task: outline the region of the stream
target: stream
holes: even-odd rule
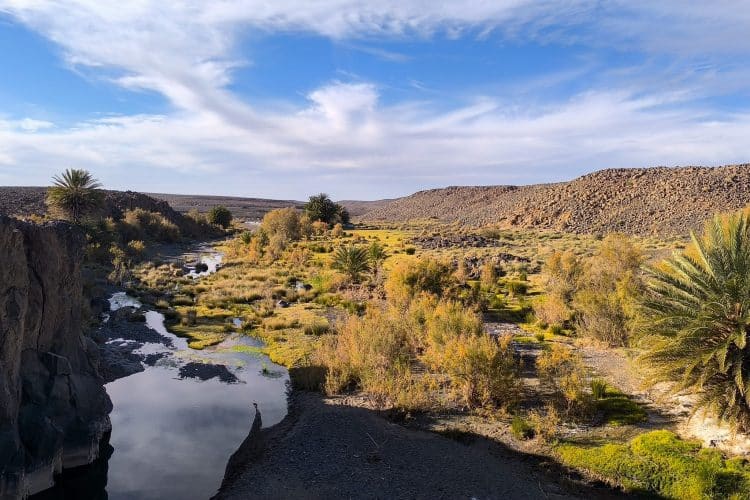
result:
[[[287,411],[286,391],[288,379],[287,371],[256,351],[263,343],[253,338],[233,333],[222,343],[199,351],[188,348],[187,341],[168,332],[162,313],[144,309],[138,300],[118,291],[109,298],[111,313],[127,307],[144,313],[146,327],[159,334],[160,342],[147,341],[133,352],[151,357],[154,361],[144,364],[145,370],[113,381],[105,385],[113,404],[111,415],[112,429],[109,443],[112,448],[109,458],[103,457],[90,467],[96,477],[85,479],[90,485],[99,484],[105,491],[85,493],[91,498],[107,498],[111,500],[140,499],[207,499],[216,493],[222,481],[228,459],[248,434],[255,414],[254,402],[262,413],[264,426],[271,426],[283,419]],[[200,247],[201,260],[209,269],[198,273],[194,269],[187,275],[197,279],[217,271],[221,262],[221,254]],[[81,492],[67,487],[63,492],[64,481],[58,481],[58,494],[44,498],[75,498]],[[127,339],[109,338],[106,343],[127,343]]]

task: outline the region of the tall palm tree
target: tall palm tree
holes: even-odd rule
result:
[[[648,350],[643,358],[652,369],[656,381],[676,381],[676,390],[689,390],[697,393],[699,397],[696,409],[707,409],[716,413],[719,418],[744,431],[750,430],[750,345],[747,340],[750,329],[750,219],[746,212],[729,216],[718,216],[707,223],[704,234],[699,238],[692,234],[692,244],[686,251],[663,262],[661,266],[649,270],[650,279],[643,304],[644,320],[650,331],[643,341]]]
[[[338,248],[333,257],[333,267],[348,275],[353,282],[358,282],[361,274],[368,271],[370,267],[368,252],[365,248],[353,246],[342,246]]]
[[[66,213],[75,224],[80,223],[82,217],[101,206],[103,199],[103,195],[99,189],[101,185],[88,171],[81,169],[68,169],[60,175],[53,177],[53,186],[48,189],[47,198],[47,204]]]

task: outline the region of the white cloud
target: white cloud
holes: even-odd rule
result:
[[[587,170],[603,166],[634,166],[650,164],[710,164],[739,161],[747,157],[746,137],[750,134],[750,114],[733,116],[723,121],[708,121],[702,109],[654,109],[655,98],[643,99],[619,92],[583,94],[561,105],[518,112],[502,101],[486,98],[449,112],[435,113],[428,104],[386,106],[378,103],[376,89],[371,85],[334,83],[311,93],[309,106],[291,113],[267,114],[264,128],[248,129],[205,115],[145,116],[110,118],[83,123],[69,130],[53,129],[31,133],[0,125],[0,144],[5,145],[5,154],[38,173],[42,183],[62,167],[74,165],[89,168],[110,185],[152,191],[211,191],[223,185],[222,192],[298,197],[325,188],[340,196],[370,197],[401,194],[423,183],[434,185],[479,182],[506,182],[568,176],[557,169]]]
[[[750,46],[742,42],[750,26],[750,12],[741,1],[704,4],[667,0],[657,3],[638,0],[609,2],[517,0],[438,2],[431,0],[393,0],[185,1],[141,0],[115,3],[96,0],[0,0],[0,9],[61,46],[68,64],[87,67],[125,88],[159,91],[174,105],[174,112],[158,116],[127,116],[88,121],[66,129],[39,120],[0,121],[0,176],[8,174],[11,165],[25,165],[40,184],[61,168],[72,165],[90,168],[111,185],[155,191],[215,191],[301,197],[304,193],[328,188],[343,197],[372,197],[401,194],[427,184],[528,181],[567,176],[566,172],[621,165],[734,162],[748,158],[749,114],[716,114],[709,108],[689,104],[691,98],[703,96],[722,76],[685,76],[683,64],[675,71],[684,78],[668,91],[639,75],[628,75],[617,86],[591,90],[554,105],[510,102],[493,95],[476,96],[448,110],[444,102],[381,103],[377,83],[334,82],[310,91],[305,107],[267,106],[250,98],[246,100],[228,90],[234,68],[252,63],[236,52],[239,40],[248,35],[301,30],[341,40],[361,50],[376,50],[383,57],[402,57],[372,46],[380,38],[428,37],[432,35],[523,38],[621,46],[726,66],[725,57],[750,56]],[[179,171],[180,184],[173,184],[153,172]]]

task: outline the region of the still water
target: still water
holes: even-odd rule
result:
[[[145,354],[169,353],[153,366],[146,366],[145,371],[108,383],[105,388],[113,401],[111,445],[104,457],[90,466],[67,472],[60,479],[56,487],[41,494],[39,498],[67,498],[123,500],[128,499],[208,499],[220,486],[228,459],[248,434],[255,414],[253,403],[257,403],[266,427],[282,420],[287,411],[286,391],[288,372],[253,350],[262,344],[251,337],[234,334],[219,345],[200,351],[189,349],[185,340],[168,332],[164,325],[164,317],[156,311],[146,311],[146,325],[172,341],[170,347],[157,343],[145,344],[139,351]],[[217,377],[206,380],[180,377],[180,367],[188,363],[223,364],[237,379],[231,383],[223,382]],[[142,306],[137,300],[121,292],[110,297],[111,309]],[[221,260],[214,255],[207,255],[209,270],[203,275],[215,272]]]

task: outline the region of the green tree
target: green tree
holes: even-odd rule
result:
[[[692,234],[692,244],[683,252],[648,270],[649,279],[643,302],[643,325],[647,333],[641,343],[649,350],[642,358],[653,371],[654,381],[676,381],[676,390],[690,390],[699,393],[697,408],[713,411],[723,420],[744,431],[750,430],[750,346],[747,341],[750,328],[750,221],[746,212],[735,215],[716,217],[707,223],[703,235],[699,238]]]
[[[103,204],[103,194],[100,189],[101,185],[88,171],[81,169],[68,169],[60,175],[53,177],[53,186],[47,190],[47,202],[49,206],[62,212],[75,224],[79,224],[84,216],[93,212]]]
[[[310,197],[304,208],[305,213],[309,216],[312,221],[321,221],[331,225],[338,223],[347,224],[351,221],[348,211],[342,206],[333,202],[326,193],[321,193]]]
[[[218,225],[225,229],[229,228],[231,224],[233,218],[231,213],[225,206],[219,205],[211,208],[207,215],[207,219],[209,223],[213,224]]]
[[[340,246],[334,254],[333,259],[333,268],[341,271],[347,275],[354,283],[358,282],[361,274],[367,272],[370,268],[370,262],[368,252],[365,248],[353,246]]]

